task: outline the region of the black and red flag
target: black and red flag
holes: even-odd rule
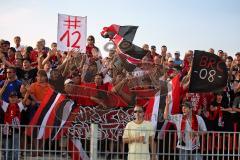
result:
[[[110,40],[114,38],[115,35],[119,35],[119,36],[124,38],[126,40],[130,42],[134,41],[133,40],[138,27],[139,26],[121,26],[114,24],[112,24],[112,25],[108,27],[104,27],[102,33],[101,31],[101,35],[105,38],[109,38]]]
[[[201,92],[209,92],[218,90],[222,89],[227,85],[227,81],[228,77],[227,68],[225,63],[219,56],[203,51],[195,50],[194,52],[194,56],[190,81],[189,88],[189,92],[196,92],[194,93]]]
[[[102,33],[101,31],[101,35],[105,38],[109,38],[116,46],[118,51],[119,51],[119,55],[122,59],[131,64],[135,65],[139,63],[141,63],[141,59],[147,54],[147,51],[138,46],[133,44],[132,42],[134,38],[136,31],[138,27],[136,26],[121,26],[114,24],[108,27],[104,27]]]
[[[44,139],[51,138],[51,139],[56,136],[56,134],[60,131],[57,129],[62,128],[62,127],[66,122],[73,108],[74,104],[74,102],[66,97],[66,96],[60,93],[58,93],[51,89],[49,89],[35,114],[29,125],[35,126],[39,126],[41,128],[37,128],[29,127],[26,132],[27,134],[28,135],[38,139]]]

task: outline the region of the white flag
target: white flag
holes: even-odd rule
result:
[[[78,49],[83,53],[87,52],[86,51],[86,43],[87,21],[87,17],[74,16],[62,14],[58,14],[58,31],[57,42],[58,50],[65,51],[67,51],[73,49]]]

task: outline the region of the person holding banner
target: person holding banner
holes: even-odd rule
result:
[[[157,159],[156,152],[156,148],[154,140],[154,132],[153,125],[149,122],[144,120],[144,110],[142,106],[137,106],[137,104],[134,108],[134,112],[135,120],[132,121],[127,124],[124,130],[123,139],[123,143],[127,143],[129,147],[128,158],[128,160],[150,160],[149,147],[149,143],[152,151],[151,160],[155,160]]]
[[[166,105],[164,113],[164,119],[170,121],[175,124],[177,128],[178,138],[177,148],[179,149],[180,157],[179,155],[179,160],[185,160],[189,159],[196,160],[202,160],[202,156],[198,154],[200,145],[199,136],[199,131],[207,131],[207,129],[204,120],[200,116],[193,114],[192,113],[192,106],[190,102],[186,101],[181,105],[183,114],[179,114],[171,115],[169,113],[169,106],[172,101],[170,97],[171,96],[167,96],[166,101]]]

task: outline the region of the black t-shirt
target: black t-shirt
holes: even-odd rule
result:
[[[37,75],[38,70],[37,68],[33,68],[33,69],[27,71],[20,68],[17,68],[16,71],[17,76],[19,80],[24,81],[28,81],[30,83],[34,82]]]

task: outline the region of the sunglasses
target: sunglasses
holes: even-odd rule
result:
[[[134,110],[134,113],[143,113],[143,111],[141,110]]]

